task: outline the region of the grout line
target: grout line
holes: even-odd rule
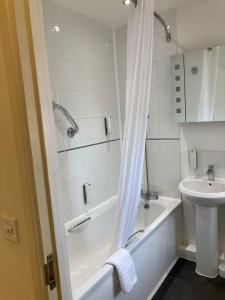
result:
[[[90,144],[82,146],[71,148],[63,150],[58,151],[57,153],[61,153],[68,152],[74,150],[76,150],[89,147],[99,145],[108,143],[118,141],[121,139],[119,138],[111,140],[108,141],[105,141],[97,143]],[[179,138],[146,138],[147,141],[156,140],[173,140],[178,141],[181,139]]]
[[[58,154],[71,151],[74,150],[76,150],[89,147],[99,145],[108,143],[118,141],[120,141],[120,138],[118,138],[116,139],[110,140],[97,143],[85,145],[83,146],[76,147],[63,150],[61,150],[57,152]]]
[[[152,141],[157,140],[173,140],[178,141],[181,139],[179,138],[146,138],[146,140],[154,140]]]

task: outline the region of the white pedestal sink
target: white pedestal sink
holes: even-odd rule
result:
[[[206,178],[186,177],[179,185],[180,192],[186,196],[192,202],[196,205],[196,272],[201,275],[212,278],[216,277],[218,274],[218,206],[224,204],[225,204],[225,180],[217,178],[213,181],[210,181]]]

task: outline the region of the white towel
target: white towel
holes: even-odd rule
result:
[[[137,282],[137,276],[133,260],[129,252],[130,251],[124,250],[126,249],[121,248],[110,257],[106,260],[106,264],[108,264],[112,265],[116,268],[118,275],[120,283],[121,288],[124,293],[128,293],[132,291],[133,288]]]

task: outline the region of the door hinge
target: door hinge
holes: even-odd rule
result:
[[[47,256],[47,262],[44,266],[44,268],[46,284],[47,285],[51,288],[49,289],[52,290],[56,287],[56,283],[54,267],[54,259],[53,254],[51,254]]]

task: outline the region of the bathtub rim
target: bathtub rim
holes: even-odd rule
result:
[[[127,248],[132,255],[146,240],[152,233],[154,233],[157,228],[164,223],[171,213],[177,209],[181,205],[182,201],[181,199],[160,196],[158,201],[162,200],[171,202],[171,207],[166,209],[150,226],[145,229],[143,233],[138,236],[129,244]],[[72,282],[71,285],[73,297],[73,300],[83,300],[91,294],[93,290],[100,286],[102,282],[103,282],[114,274],[113,266],[104,264],[100,267],[98,271],[93,275],[83,284],[79,288],[73,287]]]

